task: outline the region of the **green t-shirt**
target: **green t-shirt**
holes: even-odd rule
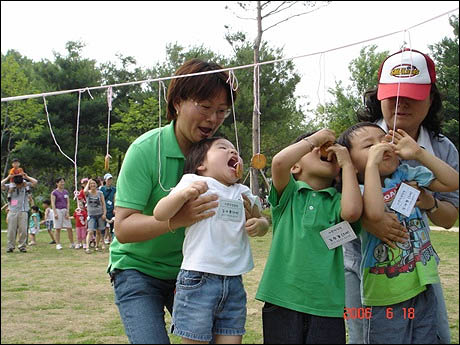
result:
[[[302,181],[296,181],[292,176],[280,199],[272,184],[269,197],[269,201],[271,205],[273,225],[273,237],[269,255],[256,295],[256,299],[264,301],[296,311],[324,317],[343,317],[345,298],[344,268],[342,246],[329,250],[320,236],[319,232],[341,222],[341,195],[336,189],[332,187],[316,191]]]
[[[153,210],[159,200],[169,194],[168,190],[174,187],[178,182],[183,174],[185,159],[176,140],[174,129],[174,121],[165,127],[152,130],[142,135],[131,144],[124,159],[117,182],[117,196],[115,206],[138,210],[147,215],[153,215]],[[122,244],[115,239],[110,247],[109,270],[118,269],[135,269],[148,275],[160,279],[175,279],[179,271],[182,260],[182,246],[184,238],[184,228],[179,228],[174,233],[169,232],[150,240],[139,242]],[[161,164],[159,166],[159,156]]]

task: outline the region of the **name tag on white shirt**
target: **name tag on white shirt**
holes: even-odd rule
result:
[[[244,213],[244,209],[243,202],[239,200],[224,199],[220,198],[219,201],[219,205],[217,215],[218,219],[226,221],[240,222],[243,218]]]
[[[335,225],[320,232],[320,234],[328,248],[329,249],[333,249],[337,247],[353,240],[357,238],[357,237],[349,223],[347,221],[343,221]]]
[[[416,203],[418,197],[420,193],[420,191],[402,182],[394,199],[390,208],[402,214],[407,217],[409,217]]]

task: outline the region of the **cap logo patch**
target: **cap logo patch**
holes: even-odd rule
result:
[[[403,64],[395,66],[392,70],[391,69],[390,75],[397,78],[408,78],[416,76],[420,73],[419,68],[418,70],[416,66],[408,64]]]

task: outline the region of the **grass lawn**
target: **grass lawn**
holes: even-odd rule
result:
[[[64,249],[58,252],[53,245],[47,244],[50,240],[46,231],[42,230],[37,237],[39,245],[28,247],[28,253],[19,253],[16,249],[14,253],[6,254],[6,233],[1,233],[1,343],[128,343],[114,300],[113,291],[106,273],[109,252],[94,252],[89,255],[80,250],[69,250],[67,234],[61,233]],[[442,260],[440,270],[448,311],[453,343],[458,343],[459,313],[459,234],[454,232],[432,231],[432,238],[434,245]],[[255,265],[255,269],[243,277],[248,295],[248,315],[246,327],[247,331],[242,343],[262,343],[261,302],[254,300],[255,294],[265,263],[271,240],[271,231],[264,238],[251,238]],[[180,338],[171,336],[172,343],[180,343]]]

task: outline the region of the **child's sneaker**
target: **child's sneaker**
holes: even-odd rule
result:
[[[75,247],[75,249],[80,249],[80,244],[76,244]]]
[[[86,250],[87,248],[86,243],[85,245],[84,243],[82,248]]]
[[[56,247],[57,250],[62,250],[62,245],[61,244],[57,244]]]

